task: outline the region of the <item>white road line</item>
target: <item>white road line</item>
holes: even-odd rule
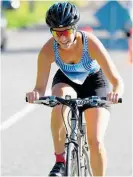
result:
[[[23,108],[23,109],[12,116],[10,117],[0,125],[0,129],[1,131],[7,129],[17,122],[17,121],[21,120],[24,116],[36,108],[37,108],[37,105],[31,104],[28,105]]]
[[[28,105],[23,108],[23,109],[7,119],[7,120],[2,123],[1,123],[0,127],[0,131],[3,131],[9,128],[14,125],[14,124],[20,120],[30,112],[36,109],[37,107],[38,109],[38,105],[32,104],[28,104]],[[46,91],[46,95],[51,95],[50,90],[50,89]]]

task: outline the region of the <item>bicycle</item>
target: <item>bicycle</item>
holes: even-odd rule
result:
[[[88,176],[88,175],[92,176],[92,173],[90,165],[89,152],[89,147],[87,141],[86,127],[86,123],[83,120],[83,112],[81,108],[85,106],[94,106],[109,103],[106,99],[106,97],[103,97],[93,96],[82,99],[78,98],[72,100],[70,95],[65,95],[65,99],[58,97],[54,96],[50,96],[40,97],[38,101],[37,99],[34,103],[46,105],[52,107],[53,107],[57,105],[62,104],[62,111],[64,105],[70,107],[70,112],[69,110],[68,116],[68,118],[71,111],[71,115],[70,119],[71,123],[68,122],[69,125],[71,130],[69,135],[68,130],[66,126],[65,121],[64,122],[66,129],[66,135],[65,150],[66,158],[65,156],[66,161],[65,172],[64,176]],[[122,98],[119,98],[119,103],[122,103]],[[64,116],[63,119],[64,121]]]

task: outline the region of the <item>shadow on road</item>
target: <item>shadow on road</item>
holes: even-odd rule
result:
[[[31,48],[27,49],[29,48],[23,49],[24,48],[18,49],[5,49],[7,50],[0,52],[5,55],[8,54],[21,54],[26,53],[24,54],[31,53],[37,53],[41,50],[41,46],[40,48]]]
[[[37,24],[30,27],[31,26],[28,27],[24,27],[17,30],[19,31],[26,32],[30,32],[34,31],[32,32],[37,31],[49,31],[49,28],[44,24]]]

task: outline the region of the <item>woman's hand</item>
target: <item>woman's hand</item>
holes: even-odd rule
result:
[[[34,103],[35,100],[39,99],[39,92],[35,91],[30,92],[26,93],[26,96],[29,103]]]
[[[107,94],[107,100],[113,103],[114,104],[118,103],[119,95],[120,94],[113,92],[111,92]]]

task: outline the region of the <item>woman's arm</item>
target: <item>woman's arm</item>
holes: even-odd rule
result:
[[[113,87],[113,92],[118,93],[119,96],[123,96],[122,95],[124,91],[124,84],[122,79],[117,69],[107,51],[103,45],[97,37],[92,34],[89,34],[88,37],[88,45],[90,56],[94,59],[96,59],[108,80],[109,80]]]
[[[37,73],[36,84],[34,90],[35,91],[39,92],[40,96],[43,96],[45,93],[47,85],[48,80],[51,67],[52,62],[55,62],[53,61],[52,50],[51,45],[49,43],[51,42],[48,42],[48,45],[47,42],[41,50],[38,56],[37,67]]]

